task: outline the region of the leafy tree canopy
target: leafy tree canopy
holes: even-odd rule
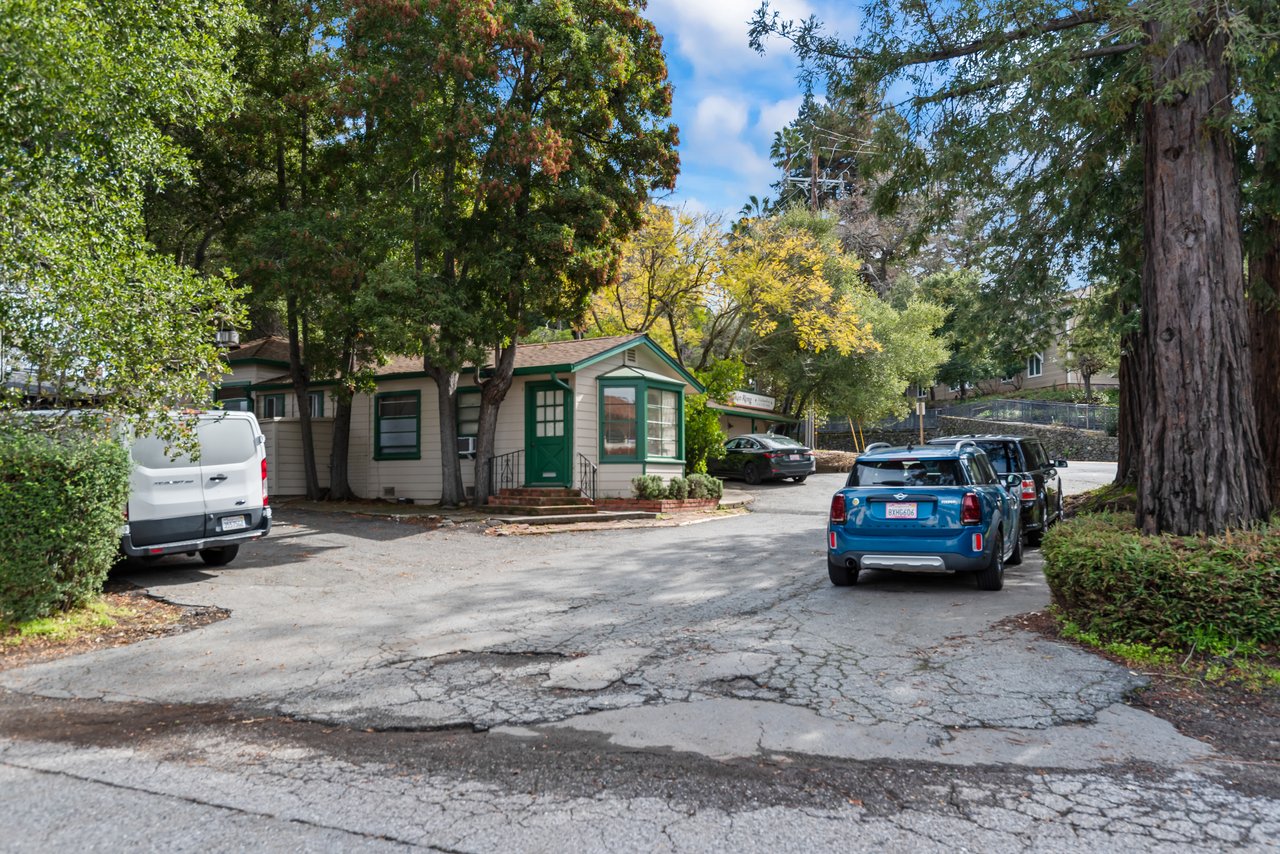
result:
[[[155,253],[144,232],[143,195],[148,184],[179,184],[190,175],[186,153],[166,129],[181,122],[201,127],[229,111],[236,95],[226,60],[234,32],[247,21],[238,0],[216,0],[196,6],[182,1],[0,0],[0,330],[5,371],[30,370],[49,396],[65,404],[91,393],[106,410],[144,418],[179,403],[208,402],[209,380],[223,371],[212,333],[219,324],[237,321],[236,295],[227,276],[202,277]],[[10,389],[4,405],[14,405],[22,389]]]

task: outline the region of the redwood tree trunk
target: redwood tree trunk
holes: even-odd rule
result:
[[[1254,249],[1249,258],[1249,314],[1254,398],[1259,436],[1268,475],[1266,480],[1270,488],[1270,500],[1274,506],[1280,506],[1280,216],[1268,213],[1258,217],[1258,233],[1254,235]],[[1261,178],[1280,183],[1280,162],[1272,168],[1261,172]]]
[[[1238,188],[1233,141],[1224,130],[1224,113],[1231,108],[1231,74],[1224,56],[1224,37],[1214,33],[1216,22],[1207,16],[1187,39],[1165,45],[1166,25],[1155,21],[1144,25],[1153,46],[1148,59],[1157,93],[1174,81],[1207,72],[1209,81],[1185,93],[1152,99],[1144,110],[1144,254],[1138,395],[1143,400],[1140,466],[1138,470],[1138,524],[1145,533],[1213,533],[1266,518],[1270,509],[1255,418],[1244,293]]]
[[[1142,427],[1141,409],[1136,390],[1138,372],[1137,335],[1128,335],[1122,342],[1122,348],[1118,371],[1119,392],[1117,422],[1118,460],[1115,484],[1120,485],[1136,485],[1140,462],[1140,439]]]

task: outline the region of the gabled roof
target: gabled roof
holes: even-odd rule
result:
[[[287,338],[276,336],[269,336],[243,343],[238,349],[229,351],[226,355],[228,362],[233,365],[237,363],[250,363],[273,364],[289,366],[289,347]]]
[[[514,373],[518,375],[557,373],[572,373],[636,346],[646,347],[666,363],[683,381],[699,392],[705,390],[697,379],[644,333],[624,335],[517,345]],[[233,366],[237,363],[260,363],[288,365],[288,347],[286,339],[274,337],[251,341],[227,355]],[[426,377],[421,356],[395,356],[374,371],[379,379]],[[259,381],[254,387],[289,383],[288,375]],[[282,353],[283,362],[273,358],[275,353]],[[493,370],[491,364],[482,369],[482,374]],[[247,350],[252,350],[248,355],[239,356]],[[313,387],[324,382],[312,382]]]

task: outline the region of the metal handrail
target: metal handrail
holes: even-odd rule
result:
[[[491,457],[489,469],[490,479],[490,495],[496,495],[504,488],[517,488],[523,485],[523,449]]]
[[[578,465],[578,486],[583,495],[593,502],[596,500],[596,482],[598,470],[598,466],[580,451],[577,455]]]

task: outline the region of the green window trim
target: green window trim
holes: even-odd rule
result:
[[[286,396],[283,394],[268,394],[258,396],[258,401],[261,405],[260,413],[260,417],[264,418],[275,417],[285,417],[285,402]],[[271,408],[276,410],[277,414],[268,416],[267,411],[270,403]]]
[[[598,459],[601,464],[618,464],[657,463],[684,464],[684,408],[685,404],[684,385],[678,382],[669,383],[643,379],[613,379],[601,378],[598,382]],[[635,453],[630,455],[605,455],[606,431],[606,412],[605,399],[607,390],[613,388],[634,388],[635,426]],[[671,457],[648,454],[648,435],[649,417],[648,394],[650,390],[673,392],[676,396],[675,412],[676,436],[676,455]]]
[[[401,391],[376,393],[374,397],[374,452],[373,457],[374,461],[391,460],[421,460],[421,396],[418,390]],[[415,425],[412,431],[413,445],[391,446],[395,449],[384,449],[382,443],[384,433],[383,426],[384,417],[382,413],[383,402],[390,399],[413,399],[413,417]],[[393,417],[389,416],[384,419],[389,421],[407,419],[407,414]],[[406,430],[387,431],[387,435],[391,435],[410,432]]]

